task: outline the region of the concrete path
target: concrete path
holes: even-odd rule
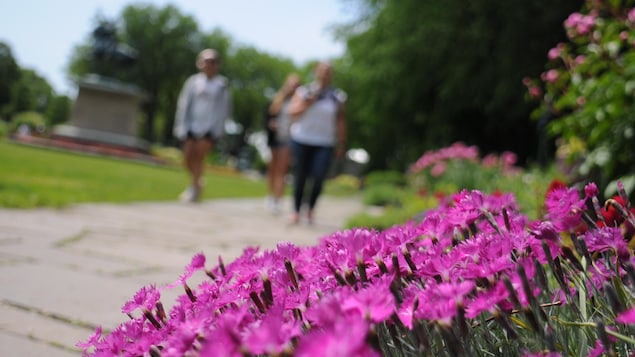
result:
[[[0,209],[0,356],[41,356],[56,357],[79,356],[79,350],[74,346],[80,340],[86,340],[98,324],[110,330],[127,318],[120,311],[122,305],[142,286],[152,284],[163,285],[174,282],[195,253],[203,251],[212,267],[220,254],[227,263],[240,255],[246,246],[259,246],[265,249],[274,248],[279,241],[289,241],[299,245],[314,245],[320,237],[341,229],[348,217],[364,210],[360,200],[355,198],[340,199],[324,196],[318,204],[315,224],[309,227],[305,222],[292,227],[287,224],[288,212],[276,217],[264,209],[264,199],[214,200],[196,204],[170,202],[123,204],[83,204],[60,210],[50,209],[22,210]],[[183,293],[178,288],[161,296],[167,310],[176,296]]]

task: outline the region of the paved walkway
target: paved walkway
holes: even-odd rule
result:
[[[126,204],[83,204],[60,210],[49,209],[23,210],[0,209],[0,356],[41,356],[56,357],[79,356],[78,350],[74,346],[77,341],[86,339],[98,324],[110,330],[127,318],[120,311],[121,306],[142,286],[152,284],[163,285],[175,281],[195,253],[203,251],[212,265],[220,254],[226,263],[240,255],[244,247],[258,245],[265,249],[274,247],[279,241],[289,241],[299,245],[314,245],[320,237],[341,229],[347,218],[364,209],[359,199],[323,197],[319,203],[314,225],[287,226],[287,214],[275,216],[265,210],[263,198],[253,199],[214,200],[196,204],[186,204],[171,202]],[[168,310],[174,298],[183,292],[175,288],[162,296]]]

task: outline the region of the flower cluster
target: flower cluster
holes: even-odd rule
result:
[[[219,258],[218,264],[209,267],[203,254],[197,254],[172,286],[182,286],[185,291],[167,314],[160,303],[160,289],[152,285],[142,288],[121,309],[131,319],[104,336],[101,327],[86,341],[78,344],[86,356],[354,356],[405,355],[437,355],[441,350],[453,355],[480,355],[484,350],[496,355],[597,355],[606,352],[630,355],[635,351],[632,338],[628,337],[629,325],[635,322],[633,290],[635,283],[635,261],[624,237],[621,225],[634,222],[629,204],[609,200],[605,208],[598,204],[596,186],[590,183],[582,196],[573,188],[557,185],[546,195],[546,217],[532,222],[520,212],[511,193],[488,196],[476,190],[456,193],[447,203],[427,212],[421,222],[410,222],[382,231],[359,229],[344,230],[321,238],[315,246],[301,247],[282,242],[273,250],[246,249],[240,257],[227,265]],[[606,223],[602,214],[609,206],[624,214],[619,225]],[[193,290],[187,283],[193,274],[205,274],[206,279]],[[588,212],[584,209],[587,202],[596,209]]]
[[[443,175],[446,171],[449,163],[457,161],[466,161],[479,164],[486,168],[490,168],[494,167],[499,168],[504,172],[512,172],[516,171],[515,165],[518,157],[513,152],[505,151],[500,156],[492,153],[488,154],[481,160],[478,148],[475,146],[468,146],[461,142],[456,142],[448,147],[442,148],[436,151],[431,150],[426,152],[411,166],[409,171],[416,174],[429,168],[432,176],[437,177]]]

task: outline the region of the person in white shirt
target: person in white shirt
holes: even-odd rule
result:
[[[205,157],[223,135],[225,122],[231,115],[231,95],[227,78],[219,73],[219,55],[214,49],[205,49],[198,54],[196,62],[199,73],[190,76],[185,82],[178,98],[176,114],[173,130],[173,135],[183,143],[184,165],[190,176],[191,184],[180,196],[182,201],[195,202],[201,198],[202,186],[202,179]]]
[[[319,62],[314,70],[315,78],[313,83],[300,87],[296,90],[289,109],[293,122],[290,130],[292,159],[294,170],[294,212],[291,218],[291,223],[298,223],[307,179],[311,176],[313,185],[307,203],[307,217],[309,224],[313,223],[315,205],[320,195],[334,154],[338,158],[343,158],[346,145],[347,127],[344,104],[347,96],[341,91],[330,86],[333,72],[332,66],[326,62]]]

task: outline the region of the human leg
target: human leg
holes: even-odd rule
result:
[[[267,168],[267,181],[268,193],[266,199],[266,205],[268,209],[273,209],[275,193],[275,184],[276,168],[278,164],[279,158],[279,148],[276,146],[270,146],[271,152],[271,159]]]
[[[188,138],[184,144],[184,156],[185,166],[190,176],[191,184],[190,188],[192,192],[182,198],[185,200],[190,201],[197,201],[202,190],[202,177],[204,170],[204,162],[207,154],[213,146],[213,141],[208,138]]]
[[[322,191],[324,182],[328,173],[332,159],[333,151],[333,147],[316,147],[310,169],[313,180],[313,185],[309,199],[309,207],[308,216],[310,223],[313,218],[313,210]]]
[[[294,172],[294,183],[293,192],[294,214],[292,218],[293,223],[297,223],[302,202],[304,189],[310,168],[310,156],[311,152],[309,146],[292,141],[291,146],[291,150]]]
[[[285,188],[285,179],[289,168],[291,157],[290,150],[287,144],[277,149],[277,159],[274,166],[273,190],[273,194],[276,199],[280,199],[283,197]]]

